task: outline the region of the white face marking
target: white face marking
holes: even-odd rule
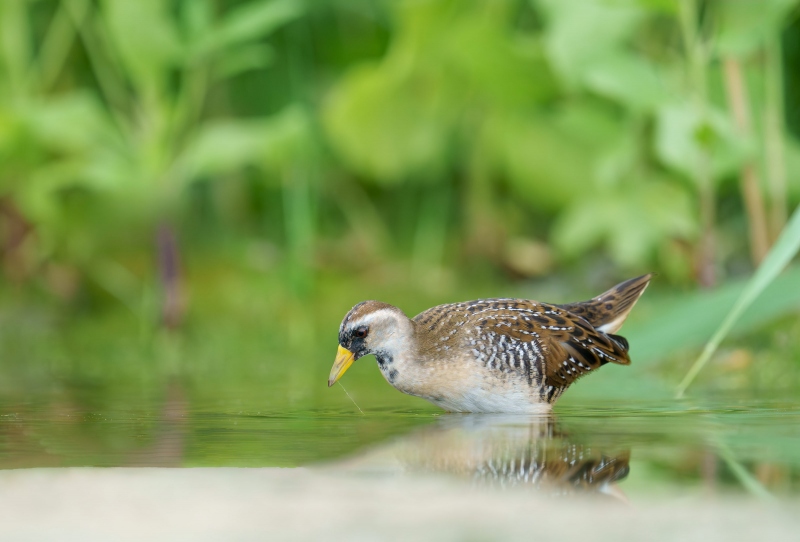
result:
[[[405,317],[398,312],[387,308],[383,308],[366,315],[357,322],[355,326],[367,326],[369,330],[367,341],[367,346],[371,349],[377,349],[384,350],[393,355],[400,352],[406,343],[411,326]]]

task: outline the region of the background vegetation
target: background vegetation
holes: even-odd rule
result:
[[[379,297],[413,314],[438,302],[486,296],[516,295],[559,302],[590,296],[629,276],[655,270],[659,277],[626,330],[633,346],[634,366],[593,376],[569,394],[575,398],[669,397],[699,348],[727,314],[746,280],[766,257],[800,200],[800,24],[796,0],[328,0],[4,0],[0,4],[0,376],[0,392],[9,404],[40,396],[57,397],[56,406],[89,400],[106,405],[167,396],[176,382],[196,403],[237,402],[272,409],[354,408],[343,392],[324,389],[340,317],[359,300]],[[768,286],[700,377],[700,391],[757,394],[798,388],[800,272],[794,267]],[[385,387],[374,368],[362,363],[344,381],[363,408],[428,408]]]

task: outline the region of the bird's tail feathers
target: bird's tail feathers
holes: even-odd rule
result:
[[[615,286],[604,293],[590,300],[586,301],[562,305],[560,307],[587,320],[596,329],[607,334],[615,334],[622,326],[631,310],[647,287],[654,274],[650,273],[642,276],[627,280]]]

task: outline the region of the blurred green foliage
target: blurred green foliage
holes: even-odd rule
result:
[[[781,74],[768,72],[769,54],[781,54],[767,47],[781,35],[796,2],[647,2],[594,0],[586,2],[540,1],[525,7],[513,2],[410,2],[394,4],[393,17],[396,27],[385,57],[354,69],[335,88],[323,114],[332,143],[349,165],[367,178],[380,183],[440,180],[460,172],[462,189],[478,205],[466,208],[465,221],[480,223],[480,213],[489,213],[495,223],[503,224],[504,210],[511,200],[521,216],[536,217],[506,226],[505,231],[547,240],[563,264],[600,248],[616,265],[629,269],[659,267],[675,280],[687,279],[695,258],[688,248],[699,242],[704,212],[712,214],[719,200],[736,193],[737,171],[751,161],[768,170],[766,151],[759,144],[778,146],[778,160],[794,140],[780,127],[777,141],[764,141],[770,128],[760,117],[781,104],[769,102],[763,87]],[[719,66],[730,56],[745,64],[748,88],[727,89],[759,97],[746,105],[759,120],[758,127],[746,132],[735,128]],[[786,216],[786,186],[767,197],[770,211]],[[703,191],[712,193],[711,209],[702,209]],[[785,171],[785,164],[773,164],[778,171]]]
[[[203,178],[218,178],[247,166],[282,169],[307,129],[308,119],[290,103],[285,111],[270,117],[234,121],[209,115],[206,104],[209,92],[219,84],[269,62],[270,48],[259,41],[301,14],[293,2],[257,3],[237,6],[218,16],[212,1],[185,2],[175,6],[159,1],[139,2],[68,0],[59,3],[14,1],[4,3],[2,14],[4,57],[0,107],[0,154],[5,158],[0,177],[7,205],[13,205],[33,228],[33,272],[49,261],[66,262],[93,277],[122,300],[137,295],[130,291],[132,279],[116,264],[118,235],[133,227],[147,231],[156,222],[175,215],[186,200],[187,187]]]
[[[134,307],[150,274],[147,254],[157,224],[176,225],[189,252],[211,237],[264,245],[284,263],[296,291],[304,291],[317,270],[409,257],[424,268],[452,267],[466,261],[482,261],[521,277],[586,268],[587,261],[616,275],[654,268],[670,281],[713,283],[716,273],[736,272],[749,258],[755,264],[783,226],[789,208],[798,201],[798,143],[784,126],[794,74],[783,46],[796,32],[794,0],[605,0],[569,1],[407,0],[396,2],[233,1],[7,0],[0,9],[0,187],[4,271],[7,276],[37,279],[69,299],[75,283],[91,282]],[[756,193],[746,191],[745,170],[755,172]]]

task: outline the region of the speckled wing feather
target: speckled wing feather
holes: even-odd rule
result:
[[[531,386],[536,388],[544,401],[553,402],[576,379],[608,362],[628,365],[627,343],[624,338],[599,332],[585,319],[555,305],[519,299],[488,299],[435,307],[417,316],[414,321],[437,338],[437,344],[427,345],[433,355],[445,355],[451,344],[468,349],[477,361],[489,369],[505,373],[517,373],[526,378]]]
[[[549,313],[556,313],[568,323],[556,330],[554,325],[547,327],[550,332],[545,338],[549,352],[546,361],[545,379],[546,393],[551,394],[550,385],[556,389],[556,395],[560,395],[569,385],[580,377],[609,362],[625,365],[630,364],[627,341],[622,337],[601,332],[596,329],[584,319],[553,305]]]
[[[584,319],[554,305],[521,300],[498,300],[491,304],[501,306],[500,311],[483,313],[475,323],[481,330],[481,334],[492,347],[477,357],[487,361],[490,368],[499,361],[506,368],[525,371],[530,383],[538,385],[543,399],[553,401],[575,380],[608,362],[630,364],[624,339],[599,332]]]

